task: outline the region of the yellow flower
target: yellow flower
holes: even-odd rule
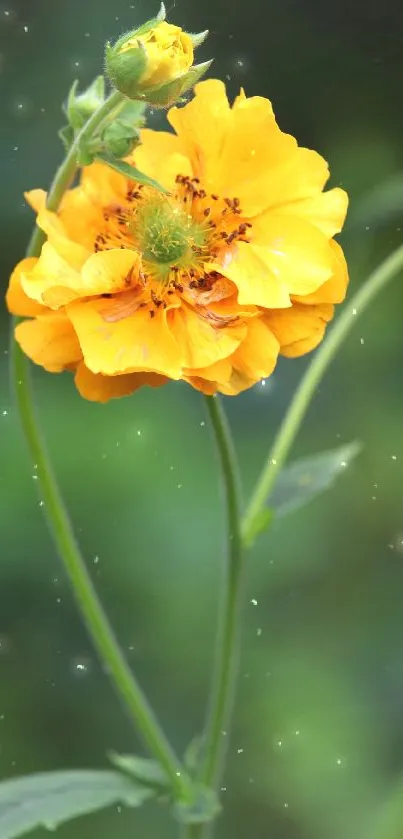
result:
[[[85,398],[101,401],[130,393],[143,384],[156,386],[170,379],[185,380],[204,393],[237,394],[273,372],[279,354],[296,357],[313,349],[321,340],[335,304],[343,300],[347,285],[347,269],[341,249],[332,238],[342,227],[347,207],[347,194],[338,188],[322,192],[329,175],[327,165],[319,154],[301,147],[277,126],[269,100],[241,94],[230,108],[223,83],[211,79],[196,86],[195,97],[187,106],[170,110],[169,119],[177,134],[143,130],[141,145],[128,160],[163,184],[169,192],[165,197],[98,163],[84,169],[80,185],[66,194],[58,215],[45,210],[45,193],[36,189],[27,198],[38,213],[38,223],[49,237],[38,260],[23,260],[12,275],[7,300],[10,311],[30,318],[17,325],[16,337],[26,355],[51,372],[74,369],[77,387]]]
[[[161,20],[156,25],[139,38],[129,38],[119,51],[119,55],[131,50],[143,50],[145,54],[145,68],[139,80],[139,85],[150,87],[160,85],[171,80],[188,71],[193,62],[193,47],[191,37],[179,27]]]

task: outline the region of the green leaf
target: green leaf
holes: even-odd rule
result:
[[[157,761],[133,755],[122,755],[111,751],[108,756],[112,764],[120,770],[136,780],[140,784],[157,791],[165,791],[170,788],[170,782],[168,777]]]
[[[246,548],[250,548],[253,544],[258,536],[268,528],[273,518],[273,511],[270,507],[265,507],[255,516],[252,522],[247,536],[244,540],[244,544]]]
[[[299,460],[287,467],[281,472],[274,489],[268,500],[268,507],[278,516],[282,516],[305,505],[315,497],[331,487],[336,479],[346,468],[362,449],[361,444],[353,442],[332,450]]]
[[[151,187],[162,193],[167,194],[168,192],[163,186],[156,181],[129,164],[123,161],[115,159],[111,155],[103,154],[97,155],[97,159],[131,180]]]
[[[58,135],[63,144],[66,153],[69,151],[74,141],[74,129],[69,125],[65,125],[58,131]]]
[[[186,748],[184,756],[184,765],[188,768],[191,773],[196,773],[202,759],[205,741],[203,735],[198,735],[193,738]]]
[[[191,802],[179,801],[174,804],[173,811],[175,817],[181,824],[200,824],[213,821],[219,814],[221,809],[216,793],[212,790],[202,785],[198,785],[194,787],[194,797]]]
[[[132,100],[127,100],[123,106],[119,110],[119,119],[120,119],[132,125],[133,127],[138,128],[145,124],[145,114],[146,106],[145,102]]]
[[[137,786],[121,773],[110,770],[69,770],[31,775],[18,778],[0,783],[0,839],[14,839],[38,827],[53,829],[62,823],[81,815],[87,814],[118,803],[133,807],[139,806],[153,795],[152,790]]]

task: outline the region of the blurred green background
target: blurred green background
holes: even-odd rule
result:
[[[403,490],[402,281],[400,277],[357,324],[317,394],[292,455],[304,455],[359,438],[364,451],[333,489],[262,538],[251,556],[245,600],[242,659],[236,713],[223,792],[226,807],[218,828],[219,839],[367,839],[389,797],[396,795],[403,766]],[[100,594],[130,660],[179,752],[201,728],[211,663],[223,538],[214,452],[200,395],[176,384],[101,407],[80,400],[68,375],[57,377],[35,370],[36,393],[42,424],[79,539]],[[332,183],[344,185],[351,197],[350,219],[342,238],[349,261],[353,288],[403,237],[403,18],[401,0],[267,0],[203,0],[178,0],[169,11],[170,19],[193,31],[212,30],[201,59],[215,55],[214,74],[227,80],[231,96],[243,85],[248,93],[271,97],[282,128],[331,161]],[[0,776],[64,767],[105,766],[107,750],[141,750],[87,637],[47,530],[8,383],[8,317],[2,308],[0,342]],[[61,123],[60,105],[74,77],[87,84],[101,70],[103,42],[155,13],[155,4],[122,0],[0,0],[1,161],[1,284],[5,289],[11,267],[23,254],[32,221],[22,190],[47,185],[62,153],[55,132]],[[251,487],[286,406],[308,361],[283,361],[270,381],[235,399],[225,399],[239,451],[246,491]],[[175,836],[176,826],[151,806],[139,812],[112,810],[60,828],[60,839],[119,839]],[[391,830],[373,839],[397,839],[403,835],[403,806],[397,793]]]

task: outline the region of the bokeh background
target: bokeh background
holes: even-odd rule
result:
[[[358,322],[318,392],[294,449],[294,458],[359,438],[364,451],[332,490],[276,526],[253,550],[248,574],[238,697],[223,793],[225,810],[218,827],[219,839],[365,839],[399,839],[403,834],[403,798],[400,779],[403,768],[403,487],[402,280],[400,276]],[[214,637],[223,535],[214,453],[201,398],[189,388],[176,384],[101,407],[80,401],[69,376],[52,376],[35,369],[36,396],[43,427],[80,542],[100,594],[130,660],[179,752],[202,727]],[[192,31],[212,30],[201,57],[215,56],[214,74],[227,80],[231,96],[240,88],[272,98],[281,127],[331,160],[332,185],[342,184],[352,196],[349,221],[342,239],[351,266],[352,288],[359,286],[370,269],[403,240],[403,17],[401,0],[247,0],[176,0],[169,18]],[[141,750],[86,634],[44,522],[33,469],[26,452],[8,383],[8,317],[2,308],[0,340],[0,771],[2,778],[51,768],[107,766],[106,750]],[[1,170],[0,237],[1,288],[5,288],[11,267],[22,256],[33,219],[22,198],[23,190],[48,184],[62,152],[55,132],[62,122],[61,103],[74,78],[87,85],[101,68],[104,42],[155,13],[155,4],[122,0],[0,0]],[[238,398],[225,400],[238,447],[246,491],[251,487],[286,406],[308,361],[282,361],[272,379]],[[137,812],[112,810],[71,823],[59,830],[60,839],[85,839],[174,837],[176,829],[157,808]],[[393,813],[386,832],[371,832],[385,808]]]

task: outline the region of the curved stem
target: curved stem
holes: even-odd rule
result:
[[[232,710],[238,659],[238,622],[243,566],[243,557],[240,524],[240,488],[237,462],[230,431],[224,411],[218,397],[206,397],[206,402],[218,450],[227,515],[227,552],[221,605],[219,618],[220,624],[217,643],[215,673],[212,686],[209,712],[205,730],[204,759],[200,773],[200,780],[205,784],[217,789],[220,779],[227,741],[227,729]]]
[[[244,544],[249,544],[254,531],[255,524],[266,505],[269,495],[298,432],[307,410],[321,380],[347,335],[357,319],[380,291],[403,269],[403,245],[392,253],[368,278],[352,298],[337,320],[303,376],[276,437],[265,466],[258,481],[242,523],[242,533]]]
[[[140,731],[144,740],[151,752],[159,761],[170,779],[172,787],[177,797],[187,798],[189,782],[179,762],[124,657],[97,595],[76,542],[70,521],[54,476],[34,411],[28,361],[14,340],[12,354],[12,374],[15,384],[18,409],[30,452],[36,469],[44,509],[51,532],[71,582],[74,594],[95,646],[118,692],[125,703],[134,724]],[[80,142],[90,136],[109,113],[124,98],[115,91],[90,119],[75,141],[71,150],[57,172],[49,192],[47,206],[56,211],[64,194],[73,179],[77,168],[77,153]],[[32,236],[27,252],[27,256],[38,256],[43,242],[43,232],[36,228]]]

